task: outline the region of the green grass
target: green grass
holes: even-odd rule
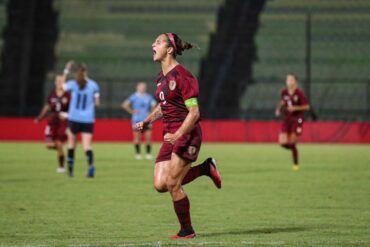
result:
[[[217,157],[223,178],[223,189],[217,190],[208,178],[200,178],[185,187],[191,200],[191,209],[193,224],[198,234],[196,239],[188,241],[171,241],[167,238],[178,230],[178,225],[169,195],[156,193],[152,186],[153,163],[149,161],[137,161],[133,159],[133,147],[128,144],[95,144],[97,175],[94,180],[85,179],[86,166],[81,147],[77,151],[77,156],[75,177],[71,179],[65,175],[56,173],[55,153],[44,149],[42,143],[0,143],[0,246],[33,246],[37,245],[62,246],[198,246],[370,246],[370,240],[370,165],[370,153],[367,145],[300,145],[302,168],[297,174],[291,171],[290,154],[276,145],[218,144],[204,144],[200,157],[201,161],[209,155]],[[159,150],[156,144],[154,152]]]

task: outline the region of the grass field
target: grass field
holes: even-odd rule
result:
[[[370,151],[367,145],[300,145],[302,168],[299,172],[292,172],[290,154],[275,145],[205,144],[200,155],[200,161],[210,155],[217,157],[223,178],[223,189],[217,190],[208,178],[202,177],[185,187],[191,200],[191,209],[193,224],[198,236],[191,241],[172,241],[167,238],[178,231],[178,223],[168,194],[158,194],[152,187],[153,164],[149,161],[137,161],[133,159],[133,147],[128,144],[95,144],[97,173],[96,179],[90,180],[85,178],[86,166],[82,151],[78,148],[75,177],[71,179],[65,175],[56,173],[55,153],[44,149],[42,143],[0,143],[0,246],[190,246],[370,246]]]

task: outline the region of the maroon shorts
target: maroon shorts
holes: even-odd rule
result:
[[[47,141],[59,141],[64,142],[67,140],[67,136],[66,131],[68,125],[67,121],[60,121],[57,123],[48,123],[45,128],[45,137]]]
[[[293,118],[291,119],[287,119],[283,120],[282,125],[281,132],[284,133],[290,134],[294,133],[298,136],[300,136],[302,134],[303,128],[303,122],[304,122],[303,118]]]
[[[171,160],[171,155],[173,152],[185,160],[192,162],[196,161],[200,150],[202,139],[202,131],[200,125],[196,124],[191,131],[180,138],[179,138],[174,145],[164,142],[162,145],[156,159],[156,163],[162,161]],[[166,133],[175,133],[182,123],[177,123],[175,124],[165,124],[163,131],[163,138]]]

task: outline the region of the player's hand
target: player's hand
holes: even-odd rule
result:
[[[141,121],[143,122],[137,122],[139,123],[135,124],[135,128],[137,131],[141,131],[141,133],[144,129],[145,128],[150,124],[147,122]]]
[[[292,112],[296,111],[296,107],[294,106],[288,106],[287,110],[290,112]]]
[[[37,116],[35,119],[34,117],[34,123],[37,124],[41,121],[40,120]]]
[[[65,69],[69,71],[70,71],[74,63],[74,62],[75,61],[71,60],[67,62],[65,66]]]
[[[279,117],[280,115],[280,109],[276,109],[275,112],[275,116]]]
[[[175,144],[176,141],[180,138],[179,134],[175,133],[174,134],[170,133],[166,133],[168,134],[165,134],[164,139],[164,141],[171,144]]]
[[[68,118],[68,113],[66,112],[60,112],[59,115],[59,119],[63,120],[67,120]]]

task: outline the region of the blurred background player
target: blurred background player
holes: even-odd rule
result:
[[[69,129],[68,134],[68,158],[67,156],[69,176],[73,176],[75,150],[77,142],[77,134],[81,132],[82,145],[86,155],[88,163],[88,168],[87,177],[91,178],[94,177],[95,171],[94,160],[92,148],[92,141],[94,128],[95,114],[95,107],[100,106],[100,98],[99,87],[97,83],[89,78],[87,74],[87,68],[85,64],[79,64],[78,63],[74,80],[70,80],[64,84],[64,89],[71,92],[71,100],[68,113],[68,125]]]
[[[157,157],[154,172],[154,186],[158,192],[169,192],[172,198],[174,209],[180,224],[180,231],[175,235],[170,238],[175,239],[184,239],[196,237],[192,225],[190,215],[190,203],[188,198],[184,191],[182,186],[193,181],[200,176],[205,175],[211,177],[217,188],[221,188],[221,178],[216,168],[216,163],[213,158],[209,158],[199,165],[191,167],[192,162],[196,161],[200,150],[202,139],[202,132],[200,124],[200,115],[198,103],[199,89],[198,81],[187,69],[177,62],[176,56],[181,55],[184,50],[191,49],[194,45],[182,41],[176,34],[170,33],[166,33],[158,36],[152,45],[153,53],[153,60],[160,63],[162,70],[158,75],[156,80],[157,88],[155,95],[159,104],[153,111],[144,121],[137,124],[137,130],[143,130],[148,125],[161,118],[164,124],[163,139],[163,143]]]
[[[139,82],[136,88],[136,92],[129,96],[129,98],[125,100],[122,104],[122,108],[132,115],[133,139],[136,155],[136,159],[142,159],[140,146],[141,132],[136,129],[135,126],[137,123],[142,122],[155,107],[156,106],[156,102],[152,96],[146,92],[147,87],[145,82]],[[146,125],[142,132],[144,133],[146,144],[146,159],[152,159],[151,150],[151,125]]]
[[[45,133],[47,144],[47,148],[57,150],[58,160],[59,165],[57,169],[57,173],[64,173],[64,162],[65,158],[63,145],[67,139],[66,129],[67,130],[68,123],[66,118],[70,100],[70,94],[64,91],[63,86],[64,82],[66,78],[67,74],[57,75],[55,78],[55,89],[51,91],[44,106],[39,114],[35,119],[35,123],[39,123],[42,119],[46,117],[46,114],[50,112],[50,113],[47,117],[47,124],[45,127]],[[69,71],[72,64],[69,62],[66,66],[65,72]]]
[[[304,111],[308,111],[310,108],[308,101],[302,90],[298,88],[298,79],[296,75],[292,74],[287,74],[286,79],[286,87],[281,92],[281,99],[275,112],[275,115],[278,116],[282,115],[282,127],[281,131],[279,135],[279,143],[283,148],[291,150],[293,159],[293,171],[299,171],[298,154],[297,146],[298,138],[302,133],[303,129],[304,115]]]

